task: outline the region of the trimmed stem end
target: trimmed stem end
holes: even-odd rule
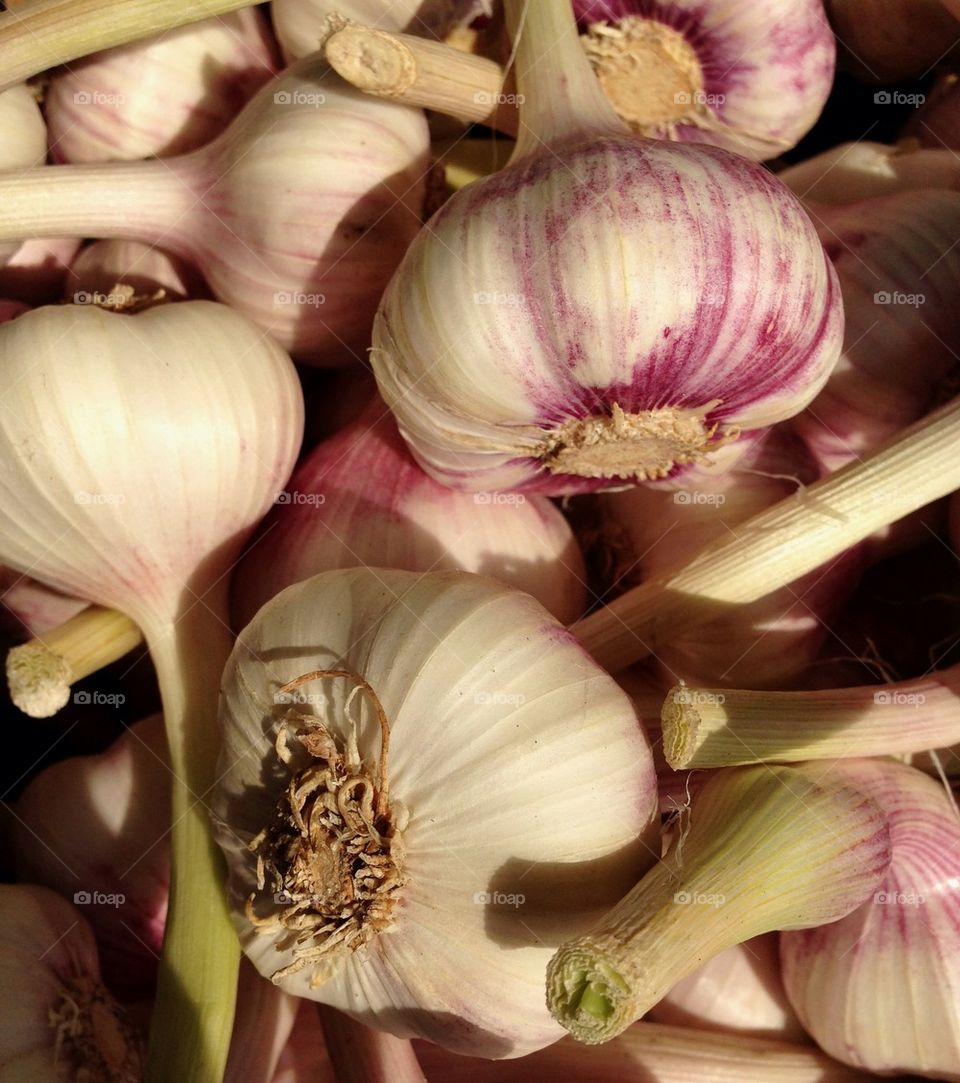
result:
[[[40,641],[32,641],[9,650],[6,661],[6,672],[9,689],[13,703],[24,713],[33,718],[47,718],[53,716],[69,702],[71,684],[74,678],[70,666],[62,657],[52,652]]]
[[[633,1019],[631,990],[624,979],[609,962],[601,957],[595,944],[587,941],[577,941],[560,948],[549,963],[547,971],[547,1003],[554,1018],[579,1041],[588,1044],[600,1044],[615,1037],[629,1026]]]

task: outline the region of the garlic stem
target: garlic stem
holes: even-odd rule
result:
[[[405,34],[395,34],[351,23],[340,27],[336,20],[321,44],[326,60],[342,78],[364,92],[493,127],[510,134],[516,133],[518,120],[512,81],[495,61],[465,53],[444,44]]]
[[[120,238],[154,243],[162,240],[165,248],[179,255],[185,251],[176,234],[176,226],[199,198],[177,171],[181,163],[193,160],[188,156],[180,159],[53,166],[43,166],[13,174],[0,174],[0,240],[17,240],[28,236]]]
[[[506,21],[515,52],[515,69],[521,120],[513,162],[532,152],[541,152],[545,146],[570,137],[607,134],[629,135],[629,129],[619,118],[604,93],[581,46],[572,7],[568,0],[503,0]]]
[[[33,718],[49,718],[68,703],[71,685],[122,657],[144,640],[136,624],[123,614],[100,606],[90,606],[60,626],[8,651],[6,663],[7,679],[12,700],[21,711]]]
[[[888,684],[818,691],[778,692],[698,689],[679,684],[668,692],[661,714],[664,752],[668,763],[674,770],[727,766],[765,761],[794,762],[806,760],[881,756],[920,752],[960,742],[960,666],[954,666],[922,679]]]
[[[250,6],[250,0],[129,0],[106,8],[101,0],[21,0],[0,15],[0,91],[45,70],[103,49],[142,39],[170,29]]]
[[[324,1039],[338,1083],[428,1083],[420,1066],[410,1040],[402,1039],[359,1023],[333,1008],[317,1004],[317,1008],[322,1026]],[[308,1011],[313,1009],[312,1005],[304,1004],[301,1010]]]
[[[579,1040],[592,1045],[615,1037],[664,997],[672,987],[709,957],[762,932],[817,926],[840,919],[859,906],[881,880],[890,862],[889,829],[877,804],[844,785],[819,780],[816,765],[804,768],[762,767],[737,768],[715,773],[695,797],[689,813],[689,828],[680,830],[668,854],[588,934],[562,945],[547,967],[547,1003],[556,1019]]]
[[[201,598],[190,598],[175,623],[144,624],[144,631],[157,672],[167,731],[172,779],[172,875],[169,904],[148,1053],[146,1083],[204,1083],[222,1078],[231,1037],[240,949],[226,903],[224,862],[213,840],[205,802],[216,777],[219,734],[216,718],[219,682],[232,646],[231,632],[218,615],[228,611],[223,579],[215,588]]]
[[[697,626],[781,588],[846,551],[878,529],[960,488],[960,457],[955,453],[960,439],[960,399],[955,399],[939,410],[897,434],[870,457],[850,465],[742,523],[707,548],[681,571],[661,575],[631,590],[572,627],[579,640],[604,668],[614,673],[652,653],[682,630]]]

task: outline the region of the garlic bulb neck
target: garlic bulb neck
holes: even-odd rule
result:
[[[69,1077],[89,1083],[139,1083],[142,1079],[142,1056],[139,1037],[120,1007],[99,982],[87,975],[81,975],[64,985],[59,1003],[49,1011],[49,1023],[56,1033],[54,1059],[59,1072],[70,1071]]]
[[[256,894],[248,897],[245,914],[257,932],[274,936],[279,929],[289,929],[297,941],[292,961],[271,976],[275,983],[312,965],[311,988],[317,988],[330,976],[343,952],[352,952],[391,926],[395,898],[403,884],[402,857],[398,827],[387,800],[386,755],[389,727],[379,702],[369,685],[361,683],[373,700],[381,722],[383,742],[379,764],[374,768],[362,763],[354,739],[345,748],[319,719],[291,709],[279,728],[275,746],[280,761],[291,771],[291,781],[279,799],[275,819],[248,846],[257,858],[257,889],[272,894],[269,918],[259,918],[255,910]],[[286,684],[277,698],[283,703],[290,687],[314,678],[352,676],[341,671],[322,671]]]
[[[740,431],[735,426],[717,436],[718,425],[705,423],[705,415],[720,403],[716,400],[695,409],[671,407],[627,413],[615,402],[609,417],[597,416],[568,420],[547,436],[543,452],[544,465],[553,473],[593,478],[631,478],[646,480],[665,477],[677,466],[704,461],[707,453],[736,438]]]
[[[706,106],[702,66],[696,52],[682,34],[663,23],[636,15],[628,15],[613,26],[606,23],[592,23],[581,37],[586,54],[605,94],[621,117],[634,130],[652,137],[668,132],[675,139],[677,124],[691,124],[701,127],[709,126],[711,115]]]

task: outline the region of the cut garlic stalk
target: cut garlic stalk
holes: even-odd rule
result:
[[[884,1075],[907,1073],[943,1080],[960,1080],[960,957],[957,912],[960,901],[960,826],[952,800],[944,793],[942,783],[896,763],[868,760],[832,765],[830,777],[860,789],[880,806],[890,822],[892,864],[870,899],[842,920],[810,931],[785,933],[781,938],[784,982],[790,998],[806,1028],[822,1048],[844,1062]]]
[[[494,493],[464,494],[443,487],[422,472],[410,456],[387,409],[378,401],[359,419],[316,447],[294,474],[233,578],[232,591],[236,627],[244,626],[264,603],[286,587],[323,571],[366,565],[424,572],[461,570],[487,574],[530,593],[563,623],[574,621],[586,608],[585,570],[577,544],[563,515],[544,497]]]
[[[675,770],[733,765],[771,761],[778,762],[882,756],[919,752],[960,742],[960,666],[953,666],[925,678],[877,686],[795,692],[762,692],[677,686],[668,693],[662,709],[663,747],[668,762]]]
[[[1,885],[0,898],[0,1083],[60,1083],[67,1081],[103,1080],[112,1083],[141,1083],[143,1056],[140,1040],[129,1018],[101,982],[96,942],[80,911],[52,892],[42,887]]]
[[[562,1080],[566,1083],[715,1083],[875,1083],[874,1077],[836,1062],[812,1046],[803,1046],[775,1040],[718,1034],[648,1022],[634,1024],[613,1041],[600,1048],[588,1047],[568,1038],[519,1061],[496,1063],[470,1058],[456,1058],[427,1043],[418,1043],[418,1055],[432,1083],[528,1083],[532,1080]],[[314,1083],[306,1075],[292,1083]]]
[[[607,670],[615,672],[655,651],[679,632],[729,612],[732,607],[757,600],[846,551],[870,534],[960,487],[960,458],[955,451],[960,439],[960,402],[959,398],[901,432],[865,461],[853,464],[742,523],[735,536],[718,539],[681,571],[660,576],[629,591],[571,628],[580,641]]]
[[[275,47],[264,18],[256,8],[249,8],[164,33],[160,36],[89,56],[53,74],[45,92],[44,102],[53,160],[63,162],[91,162],[134,159],[185,153],[204,145],[220,133],[253,94],[276,73]]]
[[[835,921],[854,910],[880,882],[890,862],[889,830],[878,805],[849,787],[821,781],[813,768],[747,767],[715,773],[698,792],[668,854],[603,920],[581,937],[563,944],[547,968],[547,1000],[554,1017],[579,1040],[591,1044],[609,1041],[655,1005],[682,978],[694,971],[700,962],[737,943],[771,930],[805,928]]]
[[[150,1083],[192,1083],[220,1076],[230,1032],[238,950],[224,902],[222,874],[201,797],[211,785],[219,745],[213,723],[219,677],[231,644],[226,607],[226,578],[247,536],[290,474],[302,433],[302,398],[294,367],[284,352],[235,311],[207,301],[155,307],[134,317],[112,314],[90,305],[38,309],[0,327],[0,559],[61,590],[125,612],[144,632],[159,677],[173,770],[173,888],[147,1074]]]
[[[229,866],[235,921],[245,951],[261,972],[289,991],[325,1003],[397,1036],[422,1036],[458,1052],[501,1058],[519,1056],[556,1040],[562,1032],[544,1006],[542,979],[552,945],[598,918],[659,855],[656,786],[648,745],[626,696],[533,598],[466,572],[421,574],[380,569],[353,569],[322,574],[288,589],[265,606],[241,634],[223,678],[221,775],[212,800]]]
[[[142,633],[135,623],[119,612],[95,606],[86,608],[62,625],[27,643],[11,649],[6,658],[6,675],[13,703],[26,714],[35,718],[47,718],[58,712],[69,700],[71,685],[125,655],[143,642]]]
[[[553,0],[507,0],[505,10],[515,35],[520,134],[508,168],[454,194],[416,238],[383,296],[374,327],[372,360],[381,392],[397,416],[402,433],[426,471],[450,487],[478,490],[535,490],[558,495],[677,475],[712,457],[745,430],[766,427],[799,411],[816,394],[839,355],[843,317],[836,278],[810,223],[793,197],[764,169],[718,148],[643,140],[629,132],[604,98],[579,45],[571,11]]]

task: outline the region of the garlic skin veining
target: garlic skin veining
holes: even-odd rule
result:
[[[826,1052],[846,1063],[882,1074],[906,1073],[944,1080],[960,1080],[960,954],[957,912],[960,905],[960,827],[954,806],[939,782],[910,767],[887,760],[860,760],[831,765],[830,772],[872,798],[885,813],[891,826],[892,861],[888,873],[868,901],[843,919],[817,929],[784,933],[780,938],[784,982],[790,999],[806,1029]]]
[[[656,784],[647,740],[625,694],[537,602],[492,580],[459,572],[426,574],[359,568],[326,573],[289,588],[266,605],[240,635],[222,680],[222,772],[211,802],[229,867],[234,920],[247,956],[286,990],[337,1007],[357,1020],[402,1037],[421,1036],[458,1052],[498,1058],[520,1056],[556,1040],[562,1032],[543,1004],[543,974],[553,944],[586,925],[622,896],[659,854]]]
[[[836,54],[836,42],[819,0],[618,0],[574,0],[573,5],[585,50],[605,92],[620,117],[634,130],[649,137],[711,143],[757,160],[772,158],[792,148],[817,120],[832,86]]]
[[[574,622],[587,608],[586,574],[579,548],[565,517],[545,496],[490,493],[466,494],[444,487],[425,474],[411,457],[387,408],[376,399],[360,418],[314,448],[292,476],[233,577],[231,587],[236,627],[244,626],[264,603],[287,586],[323,571],[365,565],[425,572],[462,570],[493,576],[534,596],[565,625]]]
[[[508,0],[507,19],[526,20],[516,45],[521,134],[508,167],[458,191],[413,242],[384,294],[374,325],[372,361],[379,386],[417,460],[434,478],[454,488],[568,494],[681,475],[748,430],[763,428],[799,412],[822,386],[839,353],[844,318],[835,273],[800,203],[764,168],[717,147],[645,140],[629,132],[612,112],[580,48],[571,13],[547,0]]]
[[[468,26],[475,18],[492,15],[495,0],[365,0],[271,0],[270,9],[274,31],[288,60],[296,59],[315,51],[326,29],[328,16],[335,13],[363,25],[383,30],[401,32],[442,41],[452,29]]]
[[[213,139],[278,68],[274,45],[265,17],[257,8],[247,8],[167,31],[162,35],[86,56],[53,74],[45,94],[45,108],[52,160],[60,162],[95,162],[175,155],[192,151]]]

